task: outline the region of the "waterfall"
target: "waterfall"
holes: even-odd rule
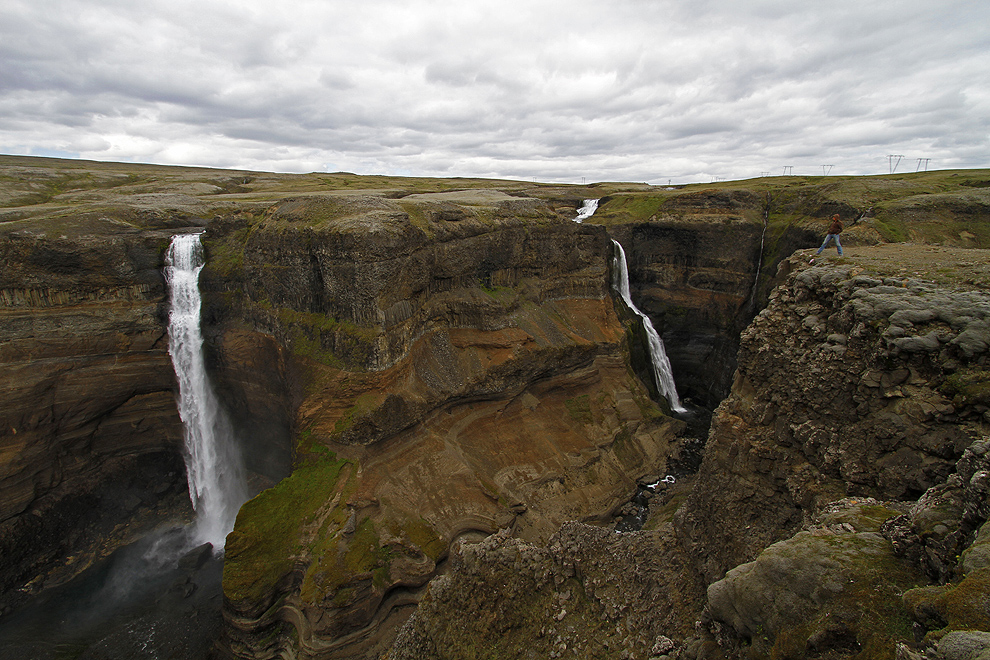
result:
[[[583,201],[583,205],[578,210],[578,215],[574,218],[574,222],[581,223],[596,212],[599,201],[598,199],[587,199]]]
[[[676,389],[669,360],[666,354],[663,342],[653,325],[649,317],[638,309],[632,301],[631,297],[626,256],[621,244],[612,239],[615,254],[612,287],[617,290],[628,307],[641,318],[647,335],[655,380],[658,388],[668,401],[672,409],[677,412],[688,412],[681,404]]]
[[[660,392],[667,400],[675,412],[687,412],[680,402],[676,389],[669,360],[666,354],[663,342],[648,316],[638,309],[631,298],[626,256],[621,244],[612,239],[614,254],[613,279],[612,288],[618,291],[626,305],[641,319],[648,338],[648,346],[656,384]],[[587,199],[579,210],[574,222],[581,223],[596,212],[599,199]]]
[[[223,548],[226,536],[232,530],[238,509],[248,496],[241,459],[233,438],[230,423],[222,411],[206,373],[202,347],[203,341],[200,326],[201,299],[198,284],[199,274],[204,263],[203,252],[199,233],[174,236],[166,254],[165,276],[170,288],[169,351],[179,385],[178,407],[184,430],[184,450],[190,498],[197,518],[191,535],[194,543],[211,542],[216,550]]]

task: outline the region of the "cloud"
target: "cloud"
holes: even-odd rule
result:
[[[360,4],[319,0],[243,1],[8,0],[0,12],[0,152],[60,151],[92,158],[293,171],[332,168],[357,172],[540,178],[550,180],[704,180],[710,177],[743,178],[793,165],[795,173],[819,173],[823,162],[834,164],[833,174],[886,172],[886,152],[931,158],[933,167],[990,167],[990,96],[987,92],[990,5],[964,0],[819,3],[815,6],[779,0],[619,0],[610,4],[576,0],[565,6],[543,0],[470,3],[420,0],[368,0]]]

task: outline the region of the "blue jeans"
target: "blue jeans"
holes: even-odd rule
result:
[[[840,240],[839,234],[828,234],[825,238],[824,242],[818,250],[816,254],[820,255],[829,243],[830,241],[834,239],[838,252],[839,257],[843,255],[843,251]]]

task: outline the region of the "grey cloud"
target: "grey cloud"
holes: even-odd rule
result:
[[[603,4],[577,0],[563,13],[556,2],[507,0],[501,4],[373,0],[362,4],[289,1],[278,6],[256,0],[237,3],[70,1],[39,3],[9,0],[0,29],[0,148],[79,150],[83,156],[174,162],[189,157],[192,164],[279,169],[334,167],[350,171],[644,180],[656,176],[751,176],[775,167],[784,158],[837,163],[837,171],[871,171],[868,155],[905,145],[942,157],[982,161],[970,144],[986,146],[990,98],[976,85],[988,75],[986,25],[990,9],[960,0],[934,4],[903,0],[872,4],[842,0],[821,6],[775,0],[685,2],[626,0]]]

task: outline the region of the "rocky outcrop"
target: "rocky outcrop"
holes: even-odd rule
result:
[[[935,649],[936,642],[953,629],[986,629],[986,617],[962,604],[987,597],[978,531],[987,519],[985,421],[990,297],[986,292],[904,276],[884,276],[892,250],[902,250],[899,272],[911,271],[915,257],[924,260],[924,248],[889,247],[841,262],[810,266],[797,255],[781,269],[786,281],[773,292],[770,304],[744,334],[733,394],[717,409],[698,484],[674,518],[679,537],[709,585],[705,633],[731,658],[750,654],[786,657],[912,657],[917,642]],[[964,277],[972,254],[941,252],[943,267]]]
[[[180,455],[181,429],[173,396],[174,381],[167,351],[164,320],[164,282],[160,273],[161,255],[168,235],[142,232],[107,221],[89,225],[85,234],[66,230],[54,237],[6,225],[0,237],[0,258],[5,264],[0,276],[0,387],[4,401],[0,418],[0,571],[4,598],[0,608],[49,582],[63,580],[85,567],[99,548],[114,544],[113,527],[139,509],[148,512],[166,495],[183,492],[185,481]]]
[[[568,522],[543,548],[511,537],[505,530],[478,543],[461,543],[452,551],[449,572],[431,583],[429,592],[403,629],[387,657],[391,660],[428,660],[485,656],[501,658],[623,657],[640,658],[664,656],[678,647],[668,635],[680,639],[692,632],[696,604],[703,593],[699,585],[686,578],[686,560],[668,529],[617,534],[607,529]]]
[[[990,299],[982,292],[945,290],[930,282],[869,274],[854,264],[808,267],[799,256],[788,261],[789,279],[774,291],[769,305],[743,334],[733,394],[718,408],[699,479],[707,488],[697,490],[678,514],[679,529],[708,580],[720,578],[728,568],[752,559],[762,548],[789,535],[823,504],[846,495],[911,500],[947,478],[963,451],[975,438],[971,423],[982,419],[983,404],[953,395],[955,382],[984,374]]]
[[[990,618],[981,604],[990,596],[989,572],[979,558],[983,547],[974,531],[988,520],[987,438],[967,448],[949,479],[931,488],[915,503],[880,502],[871,498],[844,498],[825,507],[801,532],[762,551],[755,560],[731,569],[724,578],[709,586],[705,622],[732,658],[754,653],[767,656],[814,657],[827,653],[837,657],[877,657],[928,658],[956,657],[951,650],[961,631],[990,629]],[[968,563],[958,553],[972,557]]]

